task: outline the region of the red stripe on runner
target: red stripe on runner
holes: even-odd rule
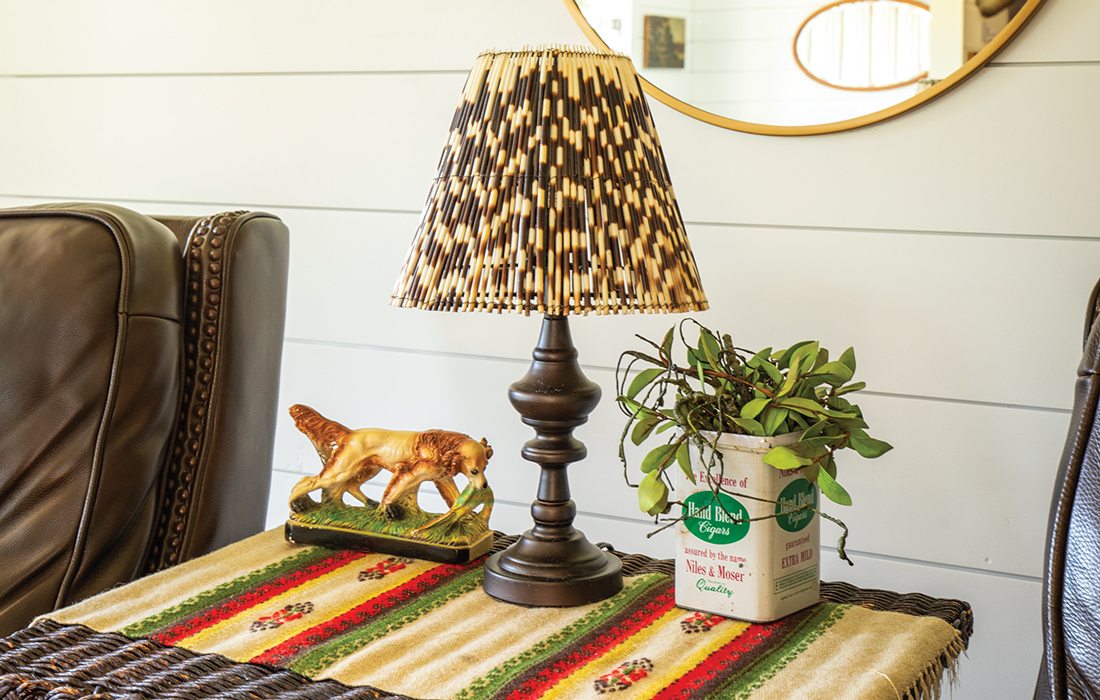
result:
[[[202,611],[150,636],[152,640],[165,645],[174,644],[201,631],[313,579],[321,576],[367,555],[367,553],[344,550],[335,553],[307,567],[296,570],[250,589],[213,607]]]
[[[508,693],[509,698],[530,698],[539,697],[580,667],[602,656],[622,642],[668,612],[674,605],[674,589],[669,587],[626,618],[565,657],[539,670],[536,676],[526,680],[518,687]]]
[[[249,662],[281,666],[299,654],[391,609],[415,596],[433,588],[446,579],[482,563],[482,558],[471,564],[458,565],[448,564],[440,565],[394,588],[388,590],[358,605],[339,615],[307,629],[252,658]]]
[[[699,689],[735,663],[745,653],[763,644],[776,630],[777,626],[773,624],[752,624],[738,636],[711,654],[694,668],[653,696],[653,700],[671,700],[675,698],[695,698]]]

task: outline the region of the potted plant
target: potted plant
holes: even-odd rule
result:
[[[851,497],[837,479],[836,453],[850,448],[865,458],[877,458],[892,448],[889,444],[870,436],[861,410],[849,398],[866,385],[853,380],[856,364],[854,349],[848,348],[835,361],[817,341],[803,341],[783,349],[745,350],[734,345],[729,335],[717,333],[689,318],[667,332],[660,344],[639,336],[650,348],[623,352],[617,369],[618,403],[628,418],[619,445],[627,484],[638,489],[639,508],[658,519],[678,505],[681,511],[660,527],[678,527],[676,599],[679,606],[756,621],[773,620],[817,602],[819,593],[818,514],[842,527],[837,554],[851,564],[844,550],[847,529],[842,522],[818,511],[818,491],[836,504],[851,505]],[[627,438],[635,445],[657,442],[640,461],[641,481],[631,481],[624,449]],[[689,342],[684,332],[689,325],[698,328],[698,341]]]

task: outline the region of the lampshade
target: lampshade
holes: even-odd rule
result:
[[[636,73],[629,58],[582,48],[546,48],[481,54],[468,77],[405,266],[390,300],[393,305],[433,310],[538,312],[554,316],[585,313],[682,312],[708,308],[655,128]]]

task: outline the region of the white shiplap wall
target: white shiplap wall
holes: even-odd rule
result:
[[[1031,26],[994,64],[954,93],[911,115],[855,132],[810,138],[767,138],[721,130],[653,105],[712,308],[704,320],[734,332],[742,345],[780,345],[811,336],[833,347],[857,346],[863,376],[874,391],[862,401],[876,433],[897,447],[875,463],[847,457],[840,466],[857,506],[842,515],[853,529],[854,570],[826,558],[826,575],[868,585],[968,599],[976,609],[976,631],[954,698],[1027,697],[1038,666],[1041,553],[1050,488],[1067,421],[1084,301],[1099,271],[1100,90],[1100,2],[1049,0]],[[501,500],[493,524],[508,531],[523,528],[536,474],[516,453],[528,435],[507,403],[505,387],[522,373],[539,324],[534,318],[442,315],[392,309],[384,303],[413,230],[464,75],[478,50],[549,41],[584,41],[558,0],[376,3],[237,0],[71,2],[0,0],[0,206],[72,199],[113,201],[145,212],[198,213],[243,206],[269,209],[286,220],[292,231],[291,283],[281,405],[305,401],[351,425],[443,426],[490,437],[497,449],[489,474]],[[670,538],[648,539],[614,460],[620,419],[611,402],[613,360],[634,332],[658,334],[671,318],[579,319],[573,326],[583,360],[606,397],[580,435],[590,446],[590,458],[572,470],[580,523],[593,538],[667,557]],[[282,499],[301,472],[317,467],[306,443],[280,415],[271,522],[282,518]]]

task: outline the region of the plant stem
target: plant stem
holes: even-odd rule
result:
[[[734,381],[759,391],[769,398],[774,398],[775,394],[749,381],[737,376],[713,370],[703,369],[703,375]],[[670,365],[668,370],[687,376],[693,377],[697,374],[695,371],[675,365]]]

